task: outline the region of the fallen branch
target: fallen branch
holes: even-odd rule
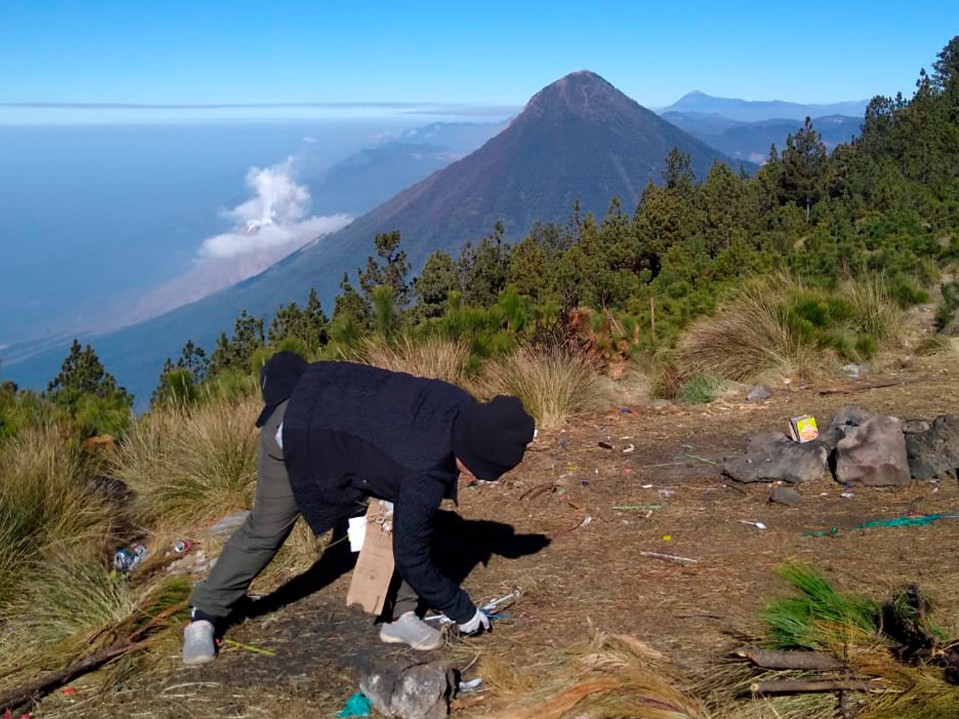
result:
[[[592,518],[590,515],[586,515],[576,526],[569,528],[557,531],[547,536],[551,539],[556,539],[571,533],[582,527],[586,526],[592,522]]]
[[[817,393],[821,396],[837,394],[846,394],[874,389],[891,387],[914,383],[942,381],[942,378],[932,377],[920,377],[901,380],[896,380],[880,382],[850,387],[835,387],[822,389]]]
[[[643,551],[638,553],[641,555],[685,565],[698,563],[697,559],[688,558],[679,556],[655,552]]]
[[[546,492],[551,492],[555,490],[557,485],[555,481],[549,481],[526,490],[518,496],[520,500],[528,499],[532,499]]]
[[[40,679],[31,683],[23,685],[0,696],[0,707],[8,709],[15,708],[32,700],[36,700],[75,678],[79,676],[99,668],[114,659],[123,655],[143,648],[144,642],[130,642],[126,640],[105,648],[61,670],[51,673]]]
[[[747,659],[757,666],[765,669],[780,670],[830,670],[841,669],[844,665],[837,659],[831,655],[820,652],[808,651],[791,651],[750,648],[733,652],[736,656]]]
[[[750,692],[757,697],[762,696],[813,693],[826,693],[848,691],[871,692],[883,692],[885,687],[874,681],[831,679],[829,680],[772,680],[756,682],[750,685]]]
[[[62,669],[48,674],[40,679],[12,690],[0,696],[0,709],[13,709],[30,702],[35,702],[50,692],[77,677],[95,670],[117,658],[144,648],[146,643],[143,639],[150,632],[159,627],[164,620],[186,607],[185,601],[160,613],[143,626],[134,631],[124,639],[112,645],[102,648]]]
[[[715,465],[719,463],[715,460],[711,459],[697,455],[689,453],[684,453],[684,456],[707,464]]]

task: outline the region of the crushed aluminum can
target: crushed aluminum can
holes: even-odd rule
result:
[[[116,550],[113,557],[114,566],[117,571],[127,573],[131,571],[138,566],[147,552],[147,548],[143,545],[138,543],[134,543],[128,547],[122,547]]]
[[[187,539],[182,539],[175,542],[173,546],[174,551],[178,554],[183,554],[187,552],[191,549],[194,544],[193,540]]]

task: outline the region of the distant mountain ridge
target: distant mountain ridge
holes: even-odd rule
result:
[[[311,210],[317,214],[345,213],[356,217],[381,204],[400,191],[475,150],[505,127],[505,123],[435,123],[403,133],[381,144],[361,150],[319,173],[298,174],[298,178],[308,187],[312,199]]]
[[[476,151],[438,171],[360,217],[342,230],[304,247],[257,276],[147,322],[92,339],[105,366],[136,396],[140,407],[155,387],[164,357],[177,357],[186,340],[210,349],[220,331],[231,332],[234,319],[244,310],[269,320],[277,308],[292,301],[303,302],[312,286],[329,312],[344,271],[353,274],[371,252],[375,234],[399,229],[415,274],[429,253],[441,249],[456,256],[465,241],[481,239],[502,221],[508,241],[520,240],[536,221],[565,223],[578,200],[582,211],[604,215],[611,199],[617,195],[628,210],[634,207],[648,181],[660,181],[668,152],[675,147],[690,156],[692,169],[701,179],[714,161],[725,161],[737,169],[737,163],[646,109],[594,73],[582,71],[564,77],[535,94],[518,117]],[[5,367],[4,372],[27,386],[40,386],[54,375],[67,350],[63,347]]]
[[[731,98],[714,97],[699,91],[691,91],[671,105],[657,110],[661,114],[672,112],[711,114],[717,114],[729,119],[750,122],[774,119],[790,119],[802,121],[806,117],[818,117],[832,115],[842,115],[862,118],[869,100],[857,100],[826,104],[806,104],[776,100],[766,101],[753,101]]]
[[[482,238],[501,220],[509,240],[520,240],[536,221],[565,221],[577,199],[582,209],[603,216],[612,197],[617,195],[627,209],[635,206],[647,181],[660,181],[666,155],[675,146],[690,156],[694,173],[703,178],[714,160],[733,162],[704,143],[670,125],[593,73],[584,71],[568,75],[537,93],[509,126],[478,150],[393,197],[337,234],[362,240],[394,227],[403,230],[404,244],[414,265],[436,248],[456,252],[465,240]]]
[[[672,111],[661,114],[661,117],[732,158],[745,160],[760,165],[767,159],[771,145],[775,144],[780,151],[784,146],[787,136],[795,133],[803,126],[803,120],[773,119],[750,122],[733,120],[721,115]],[[812,117],[813,127],[820,135],[827,149],[831,152],[837,145],[850,142],[860,131],[863,118],[840,115]]]

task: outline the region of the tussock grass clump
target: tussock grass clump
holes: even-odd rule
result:
[[[727,382],[714,376],[706,374],[694,374],[682,382],[677,393],[677,399],[686,404],[706,404],[718,398],[729,387]]]
[[[527,411],[535,417],[538,427],[548,430],[560,428],[570,417],[598,409],[608,404],[608,399],[603,393],[599,376],[589,362],[581,357],[557,350],[539,351],[524,349],[489,364],[479,382],[480,393],[487,396],[510,394],[519,397]]]
[[[0,465],[3,469],[3,480],[0,484],[0,607],[21,591],[21,582],[35,573],[35,564],[49,547],[62,547],[71,552],[86,547],[105,552],[120,522],[119,510],[91,492],[90,485],[90,468],[81,450],[60,426],[52,423],[28,429],[16,437],[0,443]]]
[[[96,648],[115,639],[104,640],[102,628],[122,623],[134,610],[136,605],[129,584],[121,577],[111,576],[108,560],[91,552],[86,552],[87,556],[77,556],[76,550],[52,549],[45,558],[35,563],[33,575],[20,593],[5,606],[0,616],[13,627],[13,637],[4,636],[3,643],[15,641],[21,661],[25,655],[41,653],[43,649],[57,644],[61,653],[65,648],[62,643],[67,642],[75,649]],[[0,651],[1,656],[10,656],[9,652]]]
[[[829,649],[837,646],[837,641],[845,643],[850,632],[861,637],[868,637],[878,629],[879,607],[875,602],[853,595],[840,595],[814,569],[798,564],[790,564],[777,569],[777,574],[800,592],[799,596],[777,600],[769,603],[765,613],[765,619],[770,628],[773,646],[786,649],[796,648],[818,650]]]
[[[164,651],[170,652],[179,641],[179,627],[186,616],[189,585],[185,580],[163,577],[142,582],[109,570],[107,561],[95,553],[54,548],[34,566],[35,572],[16,597],[0,609],[0,624],[6,630],[0,634],[0,672],[7,688],[27,684],[46,674],[79,662],[97,651],[114,648],[126,641],[133,640],[153,653],[152,662]],[[106,686],[113,684],[107,679],[113,672],[106,670]],[[145,657],[138,652],[137,660]]]
[[[852,324],[854,330],[871,338],[880,349],[896,346],[905,328],[905,315],[892,297],[882,276],[877,275],[859,280],[845,281],[840,287],[840,295],[851,303],[853,309]]]
[[[466,342],[446,339],[434,335],[418,341],[408,336],[403,336],[394,343],[377,338],[367,340],[357,352],[357,360],[361,362],[385,369],[405,372],[413,375],[444,380],[461,386],[467,381],[471,359],[470,349]]]
[[[939,330],[947,336],[959,336],[959,279],[942,283],[940,287],[942,298],[936,314],[936,323]]]
[[[914,351],[916,355],[923,357],[944,356],[954,354],[956,350],[956,345],[952,338],[943,334],[937,333],[924,338],[915,348]]]
[[[251,505],[256,475],[256,455],[258,436],[254,421],[262,406],[259,398],[250,396],[235,400],[215,400],[190,409],[175,407],[158,409],[133,426],[119,446],[112,465],[112,475],[126,483],[136,492],[136,509],[146,524],[152,524],[160,518],[165,522],[187,527],[194,527]]]
[[[747,285],[728,300],[713,317],[703,319],[694,324],[678,344],[676,357],[685,374],[706,374],[737,381],[749,381],[768,374],[781,374],[812,378],[833,372],[840,362],[861,361],[898,342],[903,326],[903,313],[889,297],[880,278],[846,282],[835,292],[806,287],[792,279],[782,276],[761,279]]]

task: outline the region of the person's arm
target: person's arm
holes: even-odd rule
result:
[[[466,592],[438,571],[431,560],[431,544],[434,518],[445,492],[445,485],[440,479],[427,475],[401,481],[399,493],[394,503],[393,546],[397,570],[422,600],[457,623],[469,622],[476,614],[476,608]]]

